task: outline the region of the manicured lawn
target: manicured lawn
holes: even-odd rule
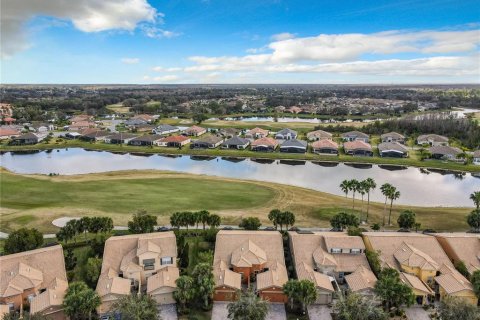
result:
[[[224,224],[238,224],[244,216],[257,216],[265,226],[270,224],[267,217],[269,211],[275,208],[292,211],[296,216],[296,225],[302,227],[330,227],[329,220],[335,213],[351,209],[351,199],[299,187],[258,181],[250,181],[157,171],[127,171],[71,176],[58,176],[52,177],[35,175],[31,176],[13,174],[3,170],[0,173],[2,191],[0,197],[1,206],[0,217],[2,224],[0,230],[6,232],[21,227],[35,227],[44,232],[56,232],[57,228],[52,225],[51,221],[59,217],[67,216],[76,217],[88,215],[103,215],[112,217],[115,225],[126,225],[132,214],[142,208],[153,214],[158,215],[158,224],[168,224],[170,214],[177,211],[206,209],[221,216]],[[401,210],[409,209],[414,211],[423,228],[432,228],[441,231],[459,231],[467,229],[465,216],[472,210],[468,208],[421,207],[401,206],[394,205],[391,221],[395,222]],[[370,207],[370,223],[382,222],[384,203],[372,203]]]

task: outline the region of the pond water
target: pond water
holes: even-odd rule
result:
[[[369,177],[374,178],[378,186],[371,196],[372,200],[384,202],[384,199],[379,189],[380,185],[387,182],[393,184],[401,193],[401,197],[395,203],[426,206],[458,206],[471,207],[470,193],[480,190],[480,179],[469,173],[459,174],[448,174],[411,167],[396,167],[377,165],[350,165],[339,163],[325,163],[272,160],[257,161],[249,159],[210,157],[211,158],[184,156],[170,157],[163,155],[114,154],[109,152],[89,151],[79,148],[71,148],[25,154],[8,152],[0,155],[0,165],[16,173],[33,174],[43,174],[56,173],[64,175],[81,174],[121,170],[146,169],[166,170],[198,174],[265,181],[299,186],[334,194],[343,195],[338,186],[343,179],[354,179],[361,180]]]

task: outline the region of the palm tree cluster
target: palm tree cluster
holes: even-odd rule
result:
[[[355,202],[356,198],[355,198],[357,191],[361,196],[362,203],[361,207],[360,220],[362,220],[363,212],[364,196],[367,195],[367,206],[365,222],[368,222],[369,214],[370,197],[370,193],[377,187],[376,182],[371,178],[364,179],[366,180],[359,181],[355,179],[349,180],[344,180],[340,185],[341,190],[345,193],[345,197],[348,198],[349,192],[353,191],[352,200],[352,209],[355,210]]]
[[[316,301],[318,294],[314,283],[309,280],[305,279],[303,280],[290,280],[283,285],[283,291],[287,296],[290,302],[290,308],[292,309],[296,306],[300,306],[303,313],[305,313],[308,306]]]
[[[58,240],[67,242],[72,238],[76,241],[75,237],[83,232],[86,238],[86,232],[95,234],[102,233],[107,233],[113,231],[113,220],[109,217],[83,217],[80,219],[73,219],[69,221],[57,232],[56,236]]]
[[[190,226],[195,226],[198,230],[198,226],[201,222],[204,230],[207,225],[213,228],[218,227],[222,221],[219,215],[213,214],[205,210],[194,212],[186,211],[180,212],[176,212],[170,216],[170,222],[171,226],[177,228],[184,227],[188,230]]]
[[[399,191],[392,185],[388,183],[384,183],[380,188],[380,189],[382,193],[385,197],[384,213],[383,218],[383,226],[385,226],[385,218],[386,212],[387,200],[390,200],[390,207],[388,219],[388,224],[390,227],[391,223],[391,218],[393,203],[393,201],[398,199],[400,196],[400,191]]]
[[[295,214],[289,211],[281,211],[278,209],[272,209],[268,215],[268,219],[272,222],[276,230],[279,225],[281,229],[282,232],[283,230],[283,226],[285,226],[287,230],[289,226],[293,226],[295,223]]]

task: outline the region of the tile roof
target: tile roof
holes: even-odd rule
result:
[[[13,140],[17,140],[32,139],[37,139],[37,140],[39,139],[38,136],[33,133],[29,132],[24,134],[23,134],[17,137],[14,137]]]
[[[476,158],[480,158],[480,150],[476,150],[475,152],[474,150],[473,157]]]
[[[172,135],[174,136],[169,136],[162,139],[161,138],[161,142],[168,142],[166,143],[173,142],[182,142],[186,141],[190,139],[190,137],[188,137],[180,135]]]
[[[407,244],[424,253],[428,253],[428,255],[438,266],[445,264],[449,266],[453,266],[450,260],[435,237],[427,235],[416,233],[383,232],[382,232],[364,232],[363,236],[365,240],[370,242],[374,251],[381,251],[381,259],[389,266],[400,270],[399,266],[394,254],[399,248]]]
[[[432,154],[450,155],[454,155],[455,156],[458,154],[462,153],[462,150],[458,148],[449,146],[433,146],[429,148],[429,152]]]
[[[298,134],[297,131],[291,130],[293,129],[285,128],[277,132],[277,134],[284,135],[286,135],[290,133],[291,135],[295,135],[296,136]]]
[[[225,145],[247,145],[251,142],[247,139],[245,139],[238,136],[233,136],[233,137],[227,140],[222,144]]]
[[[229,272],[229,263],[242,266],[250,266],[251,264],[264,263],[266,268],[273,269],[277,269],[278,264],[285,266],[283,247],[283,240],[280,232],[268,231],[227,230],[222,230],[217,233],[213,265],[216,284],[216,286],[227,285],[231,287],[238,288],[239,285],[237,276]],[[288,277],[287,275],[277,275],[279,278]],[[278,269],[278,272],[284,272],[283,269]]]
[[[36,296],[32,301],[35,312],[40,311],[47,307],[54,305],[60,305],[59,300],[63,300],[64,293],[68,285],[65,268],[63,250],[59,244],[55,246],[49,247],[3,256],[0,257],[0,297],[6,297],[19,294],[28,289],[36,287],[47,288],[46,292],[51,296],[47,297],[40,295]],[[35,299],[40,299],[36,303]]]
[[[331,139],[333,135],[331,133],[321,130],[317,130],[315,131],[314,131],[307,133],[307,138],[309,138],[310,139],[316,137],[314,138],[327,139]]]
[[[152,134],[154,135],[145,135],[137,137],[131,140],[132,141],[152,142],[162,139],[163,137],[160,135]]]
[[[319,272],[314,271],[314,270],[310,265],[305,262],[299,262],[296,266],[296,272],[298,280],[308,280],[312,281],[315,285],[317,287],[327,291],[333,292],[335,291],[331,282],[330,277],[326,275]]]
[[[426,135],[422,135],[418,136],[417,141],[423,141],[430,140],[436,142],[448,142],[449,139],[447,137],[435,134],[424,134]]]
[[[370,144],[360,140],[356,140],[354,141],[350,141],[344,142],[343,147],[344,145],[345,150],[354,150],[358,149],[367,150],[372,150],[372,148]]]
[[[369,138],[369,135],[366,134],[362,132],[358,131],[351,131],[342,134],[342,137],[349,137],[354,136],[362,138]]]
[[[400,276],[401,281],[409,286],[414,289],[422,292],[426,294],[433,295],[434,293],[431,288],[422,281],[422,280],[415,276],[407,273],[402,272],[401,271]]]
[[[223,138],[219,136],[213,135],[209,135],[196,140],[195,142],[202,143],[212,144],[216,144],[223,141]]]
[[[278,144],[277,140],[274,139],[269,137],[263,137],[252,142],[251,145],[254,146],[269,146],[276,147]]]
[[[19,131],[14,129],[8,128],[0,128],[0,136],[6,136],[19,135],[20,133]]]
[[[331,251],[332,248],[349,249],[360,249],[364,250],[365,246],[363,241],[361,237],[354,236],[350,236],[343,234],[340,236],[332,236],[326,235],[324,236],[324,240],[327,251]]]
[[[277,263],[273,264],[268,271],[257,274],[257,290],[261,290],[272,287],[282,287],[288,280],[288,274],[286,268],[283,264],[277,262]]]
[[[248,131],[247,133],[251,134],[255,134],[260,133],[258,134],[268,135],[270,131],[257,127],[255,128],[254,128]]]
[[[312,147],[315,149],[319,149],[328,148],[338,149],[338,145],[335,141],[326,139],[321,139],[323,140],[319,140],[312,143]]]
[[[166,131],[179,130],[179,128],[175,126],[172,126],[168,124],[162,124],[158,126],[157,126],[155,130],[161,132]]]
[[[350,274],[345,276],[345,281],[347,282],[349,289],[353,292],[357,292],[370,289],[373,290],[376,283],[377,279],[373,272],[369,269],[363,266],[359,266],[354,272]]]
[[[384,139],[388,137],[391,137],[395,139],[405,139],[405,136],[402,135],[396,132],[388,132],[390,133],[386,133],[381,135],[381,139]]]
[[[179,269],[176,267],[169,266],[159,270],[156,275],[150,276],[147,280],[147,293],[151,293],[156,290],[160,288],[167,287],[176,288],[176,281],[179,277]]]
[[[106,139],[115,140],[121,140],[128,139],[132,139],[137,137],[137,135],[128,133],[115,133],[117,134],[113,134],[106,137]]]
[[[392,151],[396,151],[406,153],[408,150],[405,146],[397,142],[383,142],[378,145],[379,152],[389,151],[392,150]]]
[[[465,290],[473,292],[473,287],[471,283],[453,267],[444,265],[440,269],[440,275],[434,278],[435,280],[439,286],[440,286],[449,294],[451,294]]]
[[[205,128],[194,125],[195,126],[190,127],[185,130],[185,132],[190,133],[198,133],[205,132],[206,130]]]
[[[464,262],[470,274],[471,274],[477,270],[480,270],[480,234],[462,233],[442,233],[434,235],[438,240],[442,246],[446,245],[445,251],[447,252],[451,250],[457,256],[456,258]]]
[[[31,303],[30,308],[30,312],[33,314],[40,312],[49,308],[53,306],[62,306],[64,297],[68,288],[68,282],[62,279],[56,278],[48,288],[43,292],[34,298]]]
[[[428,270],[435,271],[439,269],[439,264],[434,261],[428,254],[414,247],[414,246],[404,242],[393,254],[395,258],[400,265],[405,265],[414,268],[419,268],[423,270]]]

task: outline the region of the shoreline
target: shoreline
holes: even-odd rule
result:
[[[276,152],[259,152],[248,150],[206,149],[196,149],[184,148],[180,149],[164,147],[132,146],[126,145],[114,145],[102,143],[93,143],[83,142],[76,140],[71,140],[62,144],[41,144],[22,146],[0,146],[0,154],[8,152],[29,152],[52,151],[56,149],[82,148],[88,151],[106,151],[114,153],[127,153],[143,155],[152,155],[156,154],[174,157],[178,155],[208,157],[222,157],[242,159],[247,159],[284,160],[289,161],[293,160],[302,161],[322,162],[367,165],[385,165],[401,167],[412,167],[429,170],[440,170],[445,172],[460,173],[480,173],[480,167],[472,164],[466,165],[448,162],[433,160],[422,161],[409,158],[356,157],[344,155],[335,156],[327,155],[319,155],[308,152],[304,154],[292,154]]]

